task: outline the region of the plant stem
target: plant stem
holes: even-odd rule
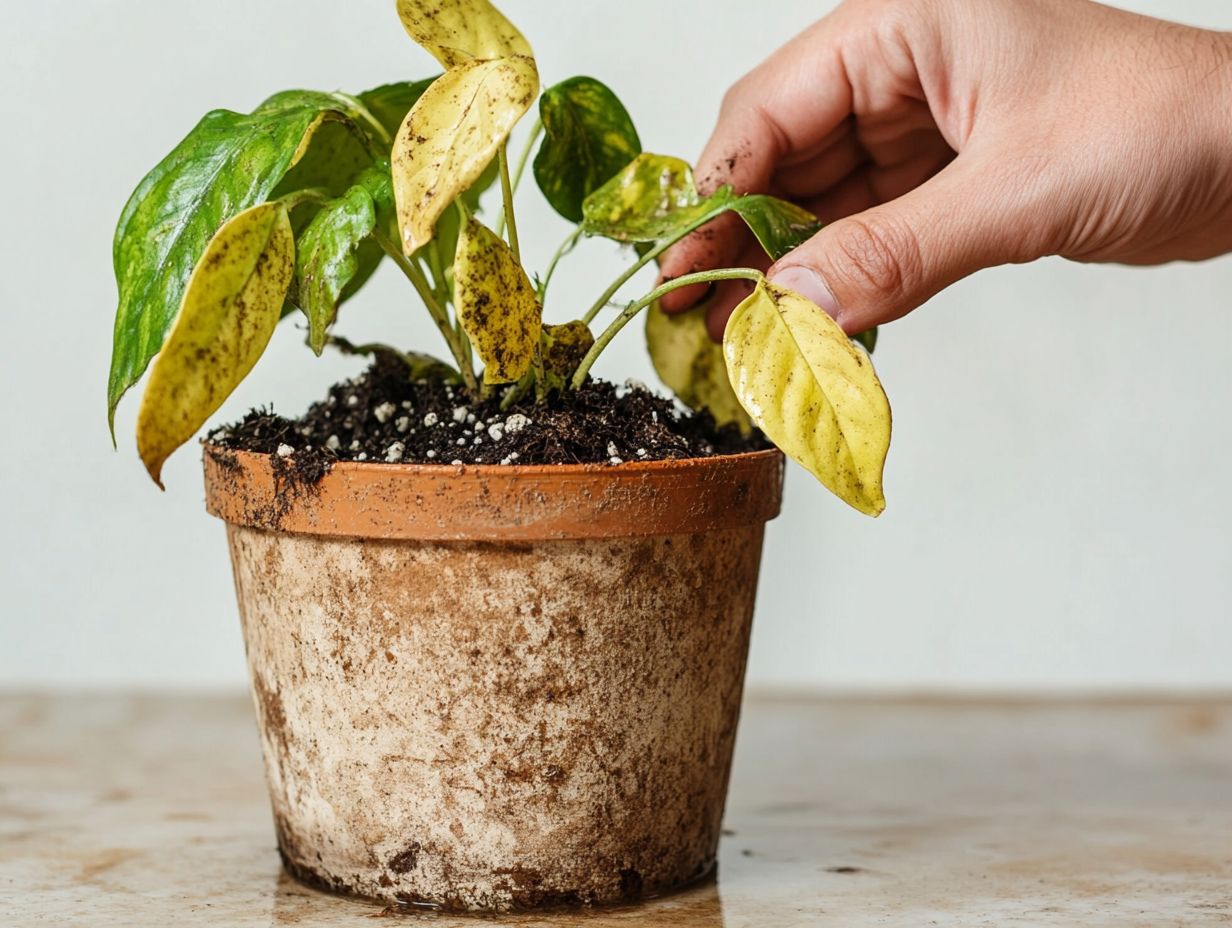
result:
[[[477,394],[478,386],[472,366],[462,348],[462,344],[450,322],[447,311],[438,301],[421,269],[403,254],[402,250],[378,228],[373,233],[374,238],[386,253],[399,267],[415,288],[449,347],[467,388],[472,395]]]
[[[566,238],[555,252],[539,285],[539,297],[541,304],[544,300],[548,285],[559,261],[573,250],[584,231],[579,227]]]
[[[715,214],[710,213],[683,227],[678,233],[669,238],[657,243],[616,279],[613,283],[599,298],[583,318],[588,325],[608,303],[625,283],[635,275],[637,271],[655,259],[669,247],[695,230],[713,219]]]
[[[536,118],[518,161],[517,166],[513,174],[511,186],[513,193],[517,191],[535,143],[544,130],[541,118]],[[503,235],[505,222],[503,214],[497,221],[496,231],[498,235]]]
[[[597,338],[579,365],[571,383],[572,389],[579,389],[584,383],[591,367],[597,358],[620,330],[642,310],[666,294],[681,287],[722,280],[740,279],[759,280],[763,276],[761,272],[750,268],[734,268],[699,272],[678,277],[659,286],[640,299],[630,303]]]
[[[498,155],[503,205],[503,217],[507,223],[508,241],[513,256],[516,263],[521,264],[519,245],[513,203],[513,193],[510,179],[506,146],[502,144]]]

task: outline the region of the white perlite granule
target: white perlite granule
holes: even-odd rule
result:
[[[397,462],[402,460],[405,448],[403,442],[393,442],[386,450],[386,461],[392,463]]]
[[[431,427],[438,424],[439,418],[435,412],[429,412],[424,416],[423,421],[424,427]]]
[[[326,448],[331,451],[338,451],[341,446],[340,438],[335,434],[331,434],[326,441]]]
[[[526,416],[520,413],[514,413],[507,418],[504,424],[504,431],[509,434],[513,434],[521,430],[527,426],[533,424],[531,420]]]
[[[295,450],[292,446],[283,443],[278,445],[275,453],[280,457],[287,457],[293,454]]]
[[[390,418],[396,412],[397,408],[393,403],[385,402],[373,409],[373,415],[380,424],[386,423]]]

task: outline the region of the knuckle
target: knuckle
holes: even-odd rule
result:
[[[905,225],[887,217],[867,216],[851,218],[835,226],[831,252],[834,257],[834,271],[857,289],[894,294],[910,291],[922,275],[922,261],[917,237]]]

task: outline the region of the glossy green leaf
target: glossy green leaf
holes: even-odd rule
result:
[[[709,409],[717,425],[736,424],[745,435],[751,431],[751,422],[730,385],[722,347],[710,340],[705,321],[707,308],[704,304],[682,313],[665,314],[656,303],[647,308],[645,332],[649,354],[656,372],[663,383],[687,406],[695,410]]]
[[[775,261],[809,239],[821,229],[822,225],[813,214],[789,202],[765,195],[746,195],[734,199],[729,207],[742,217],[770,258]]]
[[[516,123],[533,102],[538,91],[538,76],[532,58],[510,58],[490,61],[475,60],[453,67],[432,84],[409,112],[395,140],[392,156],[394,187],[404,250],[410,255],[430,240],[437,222],[458,195],[472,187],[491,163]]]
[[[359,176],[357,183],[342,195],[323,206],[299,236],[296,263],[296,299],[309,321],[309,345],[318,356],[325,347],[328,327],[334,322],[340,301],[351,294],[375,268],[381,257],[380,246],[370,237],[379,222],[388,223],[393,211],[392,189],[388,169],[371,168]]]
[[[277,202],[261,204],[237,215],[217,230],[191,274],[177,319],[153,365],[137,419],[138,451],[152,478],[161,485],[161,468],[167,457],[192,436],[244,378],[262,354],[278,322],[283,301],[294,270],[295,244],[287,209]]]
[[[516,381],[529,369],[539,344],[541,325],[541,309],[531,282],[505,242],[476,220],[470,217],[464,226],[458,241],[454,264],[454,279],[458,317],[484,365],[484,382],[496,384]]]
[[[733,199],[730,188],[724,187],[708,198],[702,198],[697,192],[691,167],[681,159],[644,152],[584,200],[582,226],[586,234],[602,236],[623,242],[652,242],[670,238],[689,225],[720,213]]]
[[[544,129],[544,137],[533,164],[535,178],[546,198],[556,211],[573,223],[583,221],[583,200],[615,175],[641,152],[641,144],[630,116],[615,94],[600,81],[580,75],[547,89],[540,98],[540,116]]]
[[[212,236],[224,222],[248,208],[266,201],[285,175],[307,151],[314,132],[325,122],[351,118],[336,95],[303,91],[290,91],[271,97],[249,115],[219,109],[206,115],[181,143],[145,177],[125,206],[116,229],[113,256],[119,296],[108,385],[108,416],[111,423],[119,399],[141,376],[152,357],[159,351],[178,314],[188,278]]]
[[[595,341],[593,334],[584,321],[574,320],[563,324],[556,325],[544,324],[543,329],[543,359],[545,371],[560,378],[562,382],[572,376]]]
[[[533,58],[532,48],[522,34],[488,0],[397,0],[397,11],[405,29],[414,41],[429,52],[448,69],[475,59],[490,60],[520,56]]]
[[[696,188],[691,168],[680,159],[647,153],[641,155],[584,201],[582,225],[587,234],[602,236],[624,242],[643,243],[667,241],[730,210],[741,216],[772,260],[776,260],[816,233],[822,226],[812,214],[789,202],[761,194],[738,196],[726,185],[708,197],[701,197]]]
[[[723,347],[730,383],[746,412],[776,445],[817,477],[822,484],[859,511],[876,516],[885,509],[882,478],[891,435],[891,413],[888,401],[867,354],[854,344],[826,312],[799,294],[761,280],[752,294],[734,310],[726,326]]]

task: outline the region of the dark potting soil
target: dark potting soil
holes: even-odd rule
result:
[[[332,388],[324,401],[313,404],[300,419],[291,420],[264,410],[252,410],[241,422],[212,431],[206,441],[220,447],[275,455],[285,460],[286,469],[308,483],[320,478],[335,461],[441,464],[520,464],[622,463],[742,453],[771,447],[759,432],[746,439],[734,425],[717,428],[709,412],[693,413],[635,383],[621,387],[592,378],[581,390],[555,393],[538,405],[531,396],[520,400],[507,410],[500,410],[501,392],[482,402],[469,401],[461,387],[435,380],[412,380],[404,363],[391,356],[379,356],[365,373]]]

